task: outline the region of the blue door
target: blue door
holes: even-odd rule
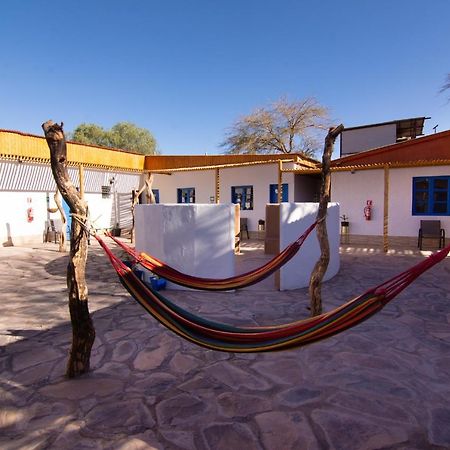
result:
[[[160,200],[159,199],[159,189],[152,189],[153,194],[155,198],[155,203],[158,204],[159,204]]]
[[[62,199],[63,209],[66,216],[67,221],[66,226],[66,234],[67,240],[70,240],[70,236],[71,228],[72,217],[70,214],[70,210],[69,206],[64,199],[63,197]]]
[[[270,184],[270,190],[269,199],[270,203],[278,203],[278,184]],[[288,184],[283,182],[282,187],[282,202],[288,202],[289,195],[288,194]]]

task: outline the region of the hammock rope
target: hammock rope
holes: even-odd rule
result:
[[[164,278],[179,285],[194,289],[214,291],[221,291],[238,289],[255,284],[269,276],[279,269],[294,257],[310,234],[314,229],[319,221],[315,221],[298,239],[291,243],[281,252],[265,264],[258,268],[239,275],[221,279],[198,277],[183,273],[166,264],[157,258],[143,252],[139,253],[113,236],[109,233],[106,234],[133,259],[134,264],[138,264],[159,276]]]
[[[131,268],[127,267],[106,245],[97,235],[96,238],[104,250],[117,273],[122,284],[136,301],[150,314],[163,325],[178,335],[191,342],[209,349],[236,353],[264,352],[289,349],[309,344],[332,336],[363,322],[379,311],[419,276],[445,258],[450,251],[450,245],[412,267],[329,312],[324,313],[318,316],[285,324],[270,326],[237,327],[205,319],[182,308],[149,287],[136,276]]]

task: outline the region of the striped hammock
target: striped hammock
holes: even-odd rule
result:
[[[252,285],[266,278],[276,271],[294,257],[299,250],[305,240],[316,226],[318,222],[316,221],[295,241],[290,244],[279,254],[262,266],[246,273],[231,277],[222,279],[207,278],[192,276],[181,272],[171,267],[160,260],[145,253],[139,253],[110,234],[106,234],[131,257],[135,263],[137,263],[159,276],[179,285],[200,290],[219,291],[238,289]]]
[[[379,311],[398,294],[424,272],[445,258],[450,251],[450,245],[400,274],[333,310],[315,317],[286,324],[266,327],[236,327],[204,319],[178,306],[144,283],[118,258],[112,252],[100,238],[95,236],[109,258],[123,285],[136,301],[150,314],[163,325],[186,340],[206,348],[220,351],[246,353],[275,351],[299,347],[333,336],[362,322]]]

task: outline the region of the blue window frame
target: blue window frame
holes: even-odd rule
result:
[[[433,176],[429,177],[413,177],[413,188],[412,215],[450,215],[450,176]]]
[[[159,189],[152,189],[153,194],[155,198],[155,203],[158,204],[160,203],[159,194]]]
[[[183,203],[187,204],[191,203],[195,203],[195,188],[178,188],[177,191],[177,202],[179,203]]]
[[[278,184],[270,184],[269,199],[270,203],[278,203]],[[288,196],[289,198],[288,191],[288,187],[289,187],[288,183],[283,183],[282,186],[282,202],[288,202]]]
[[[253,186],[231,186],[231,199],[232,203],[240,205],[240,210],[253,210]]]

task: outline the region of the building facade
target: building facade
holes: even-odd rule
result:
[[[84,172],[84,189],[93,225],[97,228],[109,228],[117,226],[125,230],[130,229],[132,192],[142,187],[150,172],[153,176],[152,187],[158,203],[239,203],[241,217],[247,219],[250,235],[259,236],[258,230],[265,219],[266,203],[291,202],[318,202],[320,189],[320,163],[300,155],[266,155],[144,156],[118,150],[68,143],[68,163],[70,175],[75,185],[79,184],[80,167]],[[350,224],[350,234],[356,236],[403,236],[416,237],[421,220],[430,219],[440,220],[449,237],[450,233],[450,130],[440,133],[351,154],[332,161],[332,201],[340,204],[341,215],[345,215]],[[54,208],[53,196],[56,188],[51,172],[48,147],[43,137],[0,129],[0,237],[5,245],[41,240],[49,219],[58,219],[58,215],[50,211]]]

